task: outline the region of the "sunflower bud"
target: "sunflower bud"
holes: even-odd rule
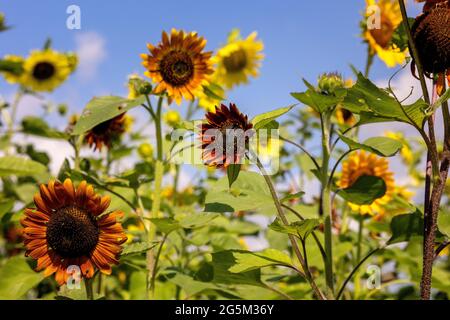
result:
[[[428,75],[441,73],[450,68],[450,41],[448,40],[450,37],[450,3],[448,0],[443,2],[437,3],[427,11],[417,17],[412,27],[412,32],[413,38],[417,47],[419,57],[423,65],[424,70]]]
[[[134,99],[140,95],[147,95],[151,93],[152,91],[152,85],[148,82],[142,79],[138,76],[136,75],[132,75],[129,79],[128,86],[129,90],[129,94],[128,98],[130,99]]]
[[[68,108],[66,104],[59,104],[57,107],[58,114],[62,116],[66,115]]]
[[[71,72],[75,71],[76,68],[78,64],[78,58],[76,54],[72,52],[69,52],[65,54],[67,59],[68,65]]]
[[[164,114],[164,120],[169,126],[174,127],[180,122],[181,118],[180,113],[174,110],[171,110]]]
[[[5,17],[3,13],[1,11],[0,13],[0,31],[4,31],[5,30],[9,28],[5,25]]]
[[[336,89],[343,88],[344,88],[345,84],[344,80],[340,74],[336,72],[337,73],[325,73],[320,76],[318,82],[318,87],[321,92],[327,94],[334,94]]]
[[[142,159],[146,160],[150,159],[153,155],[153,147],[151,144],[147,143],[144,143],[140,145],[137,150],[139,155]]]

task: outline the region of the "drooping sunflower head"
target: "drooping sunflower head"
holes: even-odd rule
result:
[[[449,0],[431,4],[425,12],[417,17],[413,25],[411,30],[418,52],[419,57],[423,66],[424,70],[428,75],[444,73],[450,69],[450,10],[450,2]]]
[[[201,137],[202,157],[203,161],[206,165],[218,168],[226,167],[230,164],[237,164],[245,158],[245,153],[248,149],[248,143],[250,138],[253,134],[252,130],[253,126],[248,120],[248,116],[241,113],[234,103],[230,103],[229,107],[222,105],[216,108],[215,112],[210,112],[206,113],[206,123],[201,124]]]
[[[399,5],[397,0],[366,0],[367,7],[365,19],[368,21],[370,15],[376,19],[379,17],[379,21],[373,25],[364,24],[363,37],[368,44],[372,54],[377,54],[380,59],[389,67],[394,67],[398,64],[403,64],[406,56],[406,51],[402,51],[391,43],[391,41],[395,31],[402,21],[402,17]],[[377,13],[373,12],[372,8],[377,8]]]
[[[63,183],[55,181],[40,185],[40,192],[34,196],[35,209],[26,209],[21,223],[24,228],[23,233],[26,255],[31,257],[37,261],[37,271],[45,270],[43,275],[48,276],[54,274],[59,285],[66,283],[73,270],[73,266],[78,267],[83,278],[93,278],[95,268],[106,274],[111,274],[111,264],[117,264],[121,250],[121,246],[127,239],[122,227],[116,219],[124,214],[119,211],[105,213],[110,203],[110,197],[97,195],[92,186],[83,181],[76,188],[70,179],[66,179]]]
[[[23,64],[25,60],[23,57],[15,55],[5,55],[3,59],[5,61],[11,63],[12,69],[7,71],[3,71],[1,72],[7,82],[11,84],[15,84],[20,82],[21,76],[23,72]]]
[[[32,51],[28,58],[25,61],[23,65],[24,72],[21,79],[21,83],[35,91],[52,91],[64,82],[73,70],[74,67],[73,60],[64,54],[50,49],[46,49],[41,51]]]
[[[206,40],[193,32],[189,33],[172,29],[170,36],[164,31],[162,34],[162,42],[155,46],[151,44],[147,44],[150,54],[142,54],[143,65],[147,70],[144,74],[153,80],[152,81],[158,84],[153,92],[157,93],[167,92],[169,98],[174,99],[179,105],[183,99],[193,100],[202,89],[202,86],[207,84],[210,76],[213,72],[211,61],[212,52],[204,52]]]
[[[339,188],[347,188],[354,184],[361,176],[374,176],[382,178],[386,185],[386,191],[384,195],[373,202],[369,205],[357,205],[350,202],[349,205],[353,211],[363,214],[367,214],[374,215],[383,211],[383,206],[391,200],[395,185],[393,174],[389,169],[389,162],[384,158],[379,157],[374,154],[363,151],[359,151],[352,154],[347,160],[343,162],[342,169],[342,174],[338,183]]]
[[[101,150],[103,146],[110,148],[112,144],[120,139],[123,134],[128,131],[132,121],[131,117],[125,113],[124,113],[111,119],[101,123],[97,125],[87,132],[85,136],[85,141],[90,147],[94,146],[94,150]]]
[[[250,77],[256,77],[259,75],[259,71],[263,57],[262,51],[264,47],[262,40],[257,40],[257,33],[255,32],[251,33],[247,38],[243,39],[242,38],[239,30],[235,29],[230,34],[228,38],[227,44],[218,50],[217,54],[212,58],[216,66],[216,71],[213,77],[215,81],[229,89],[237,85],[248,83]]]

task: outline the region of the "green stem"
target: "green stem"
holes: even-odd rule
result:
[[[373,64],[374,53],[372,51],[369,45],[368,44],[367,58],[364,75],[365,75],[365,78],[368,78],[369,76],[370,71],[371,67]]]
[[[358,236],[357,242],[356,263],[357,263],[361,260],[362,238],[363,228],[364,220],[363,222],[363,217],[359,217]],[[354,291],[355,299],[359,298],[360,292],[360,272],[356,272],[355,276],[354,287]]]
[[[86,295],[88,300],[94,300],[93,287],[92,279],[85,278],[85,285]]]
[[[331,185],[329,182],[329,175],[330,149],[330,119],[331,115],[327,112],[321,115],[322,139],[322,165],[321,176],[322,180],[321,201],[321,213],[324,218],[324,231],[325,239],[324,243],[325,247],[326,259],[325,270],[326,282],[330,295],[333,296],[334,292],[333,266],[332,249],[332,227],[331,189]]]
[[[11,113],[10,118],[7,124],[7,131],[6,135],[8,143],[9,144],[12,140],[14,133],[14,127],[17,115],[18,106],[22,97],[23,97],[24,93],[24,91],[20,88],[19,88],[14,97],[14,99],[11,105]],[[9,146],[6,150],[7,155],[9,152]]]
[[[154,296],[155,288],[155,279],[156,279],[158,263],[160,258],[163,246],[167,238],[168,234],[165,234],[161,242],[158,250],[156,255],[153,269],[152,278],[151,276],[150,290],[152,291],[152,295]]]

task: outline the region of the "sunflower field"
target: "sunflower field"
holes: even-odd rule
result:
[[[60,31],[38,13],[33,16],[34,5],[22,0],[0,7],[0,182],[0,300],[446,300],[450,299],[450,112],[450,0],[352,0],[348,6],[352,35],[342,35],[338,23],[321,31],[311,28],[296,36],[273,38],[258,18],[265,15],[257,9],[244,27],[238,27],[240,19],[219,17],[204,23],[193,24],[199,12],[185,11],[193,19],[167,20],[159,27],[156,17],[148,20],[99,17],[98,32],[110,30],[107,45],[116,46],[106,55],[102,50],[106,43],[89,26],[96,19],[82,0],[79,5],[59,4],[60,16],[53,16],[64,30]],[[319,32],[350,46],[328,46],[327,59],[313,58],[321,48]],[[114,4],[125,15],[154,10],[137,0],[133,6]],[[309,71],[304,76],[301,69],[283,64],[283,57]],[[312,6],[286,1],[284,11],[296,11],[288,6]],[[71,47],[65,39],[74,35],[77,43]],[[98,71],[93,63],[101,58],[105,61]],[[320,0],[316,7],[331,5],[332,1]],[[276,21],[287,29],[295,23]],[[103,73],[102,80],[95,81],[95,71]],[[291,87],[279,85],[293,78]],[[125,75],[118,81],[114,69]],[[227,24],[228,34],[217,26]],[[302,51],[292,42],[302,42]],[[337,63],[344,56],[353,59]],[[121,53],[130,60],[119,59]],[[273,19],[279,19],[274,8]]]

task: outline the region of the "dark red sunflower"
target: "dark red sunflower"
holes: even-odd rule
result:
[[[201,124],[202,159],[205,164],[219,168],[226,167],[230,164],[237,164],[245,157],[245,153],[248,149],[249,138],[253,135],[253,126],[248,120],[248,116],[239,111],[235,104],[230,103],[229,107],[222,104],[220,107],[215,106],[215,112],[210,112],[206,113],[206,123]],[[222,138],[222,144],[218,139]]]
[[[445,76],[446,74],[450,83],[450,0],[436,0],[434,1],[427,1],[422,14],[417,17],[412,27],[412,35],[417,48],[419,57],[423,66],[425,74],[431,78],[437,75],[438,79],[437,84],[439,94],[441,93],[444,86]]]
[[[47,184],[40,185],[40,192],[34,196],[34,202],[37,208],[24,210],[25,217],[20,221],[23,227],[23,236],[26,249],[26,256],[30,256],[37,261],[37,271],[45,270],[44,275],[49,276],[55,273],[56,282],[60,285],[65,284],[70,276],[69,266],[78,266],[83,278],[93,278],[95,268],[106,274],[111,274],[111,264],[117,264],[121,250],[121,246],[127,239],[122,226],[116,219],[124,214],[120,211],[105,213],[110,203],[110,197],[97,195],[92,186],[83,181],[75,188],[71,180],[67,178],[63,183],[56,181],[51,181]]]
[[[101,123],[97,125],[87,132],[85,137],[85,141],[90,147],[94,146],[94,150],[101,150],[104,145],[109,148],[110,148],[113,142],[118,140],[124,132],[128,130],[130,118],[124,113],[111,119]]]

